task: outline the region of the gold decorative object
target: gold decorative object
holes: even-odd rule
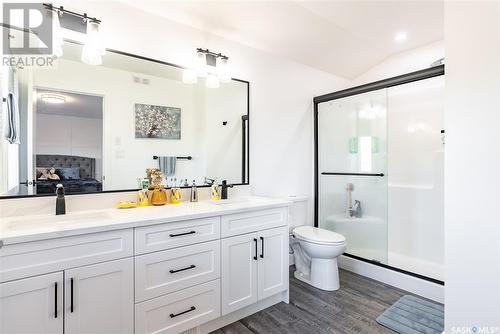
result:
[[[149,183],[150,189],[162,186],[163,182],[163,173],[157,168],[150,168],[146,169],[146,171],[147,177],[149,181]]]
[[[161,186],[156,186],[154,190],[150,191],[150,196],[149,201],[151,205],[158,206],[164,205],[168,202],[167,195],[167,191]]]

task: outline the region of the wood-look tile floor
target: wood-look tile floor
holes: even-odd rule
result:
[[[387,308],[395,302],[402,296],[409,293],[370,279],[344,270],[340,271],[341,288],[333,292],[327,292],[312,287],[294,278],[292,269],[290,275],[290,303],[286,304],[282,302],[213,332],[213,334],[283,334],[287,333],[302,334],[330,334],[334,333],[341,334],[394,334],[394,332],[378,324],[375,319]]]

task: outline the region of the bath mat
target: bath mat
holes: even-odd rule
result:
[[[444,305],[414,296],[405,295],[381,314],[376,320],[380,324],[398,333],[405,334],[441,334],[444,330]]]

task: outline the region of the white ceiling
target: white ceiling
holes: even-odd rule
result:
[[[350,79],[355,78],[394,54],[443,39],[443,0],[421,0],[411,1],[403,0],[381,1],[376,0],[326,1],[205,1],[168,1],[152,0],[146,1],[120,0],[129,5],[144,10],[258,49],[289,58],[301,63]],[[398,32],[405,32],[408,36],[407,41],[396,43],[394,37]]]
[[[102,119],[103,109],[103,98],[99,96],[88,95],[55,90],[41,89],[36,90],[38,100],[37,101],[37,113],[67,116]],[[61,96],[65,98],[66,102],[64,103],[57,104],[45,102],[40,99],[41,95],[47,93]]]

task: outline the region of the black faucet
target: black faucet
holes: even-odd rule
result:
[[[65,193],[64,186],[61,184],[57,184],[56,187],[56,193],[57,197],[56,202],[56,215],[62,215],[66,214],[65,203]]]
[[[230,185],[227,184],[227,180],[223,180],[221,186],[221,199],[227,199],[228,197],[227,187],[228,188],[232,188],[233,186],[232,184]]]

